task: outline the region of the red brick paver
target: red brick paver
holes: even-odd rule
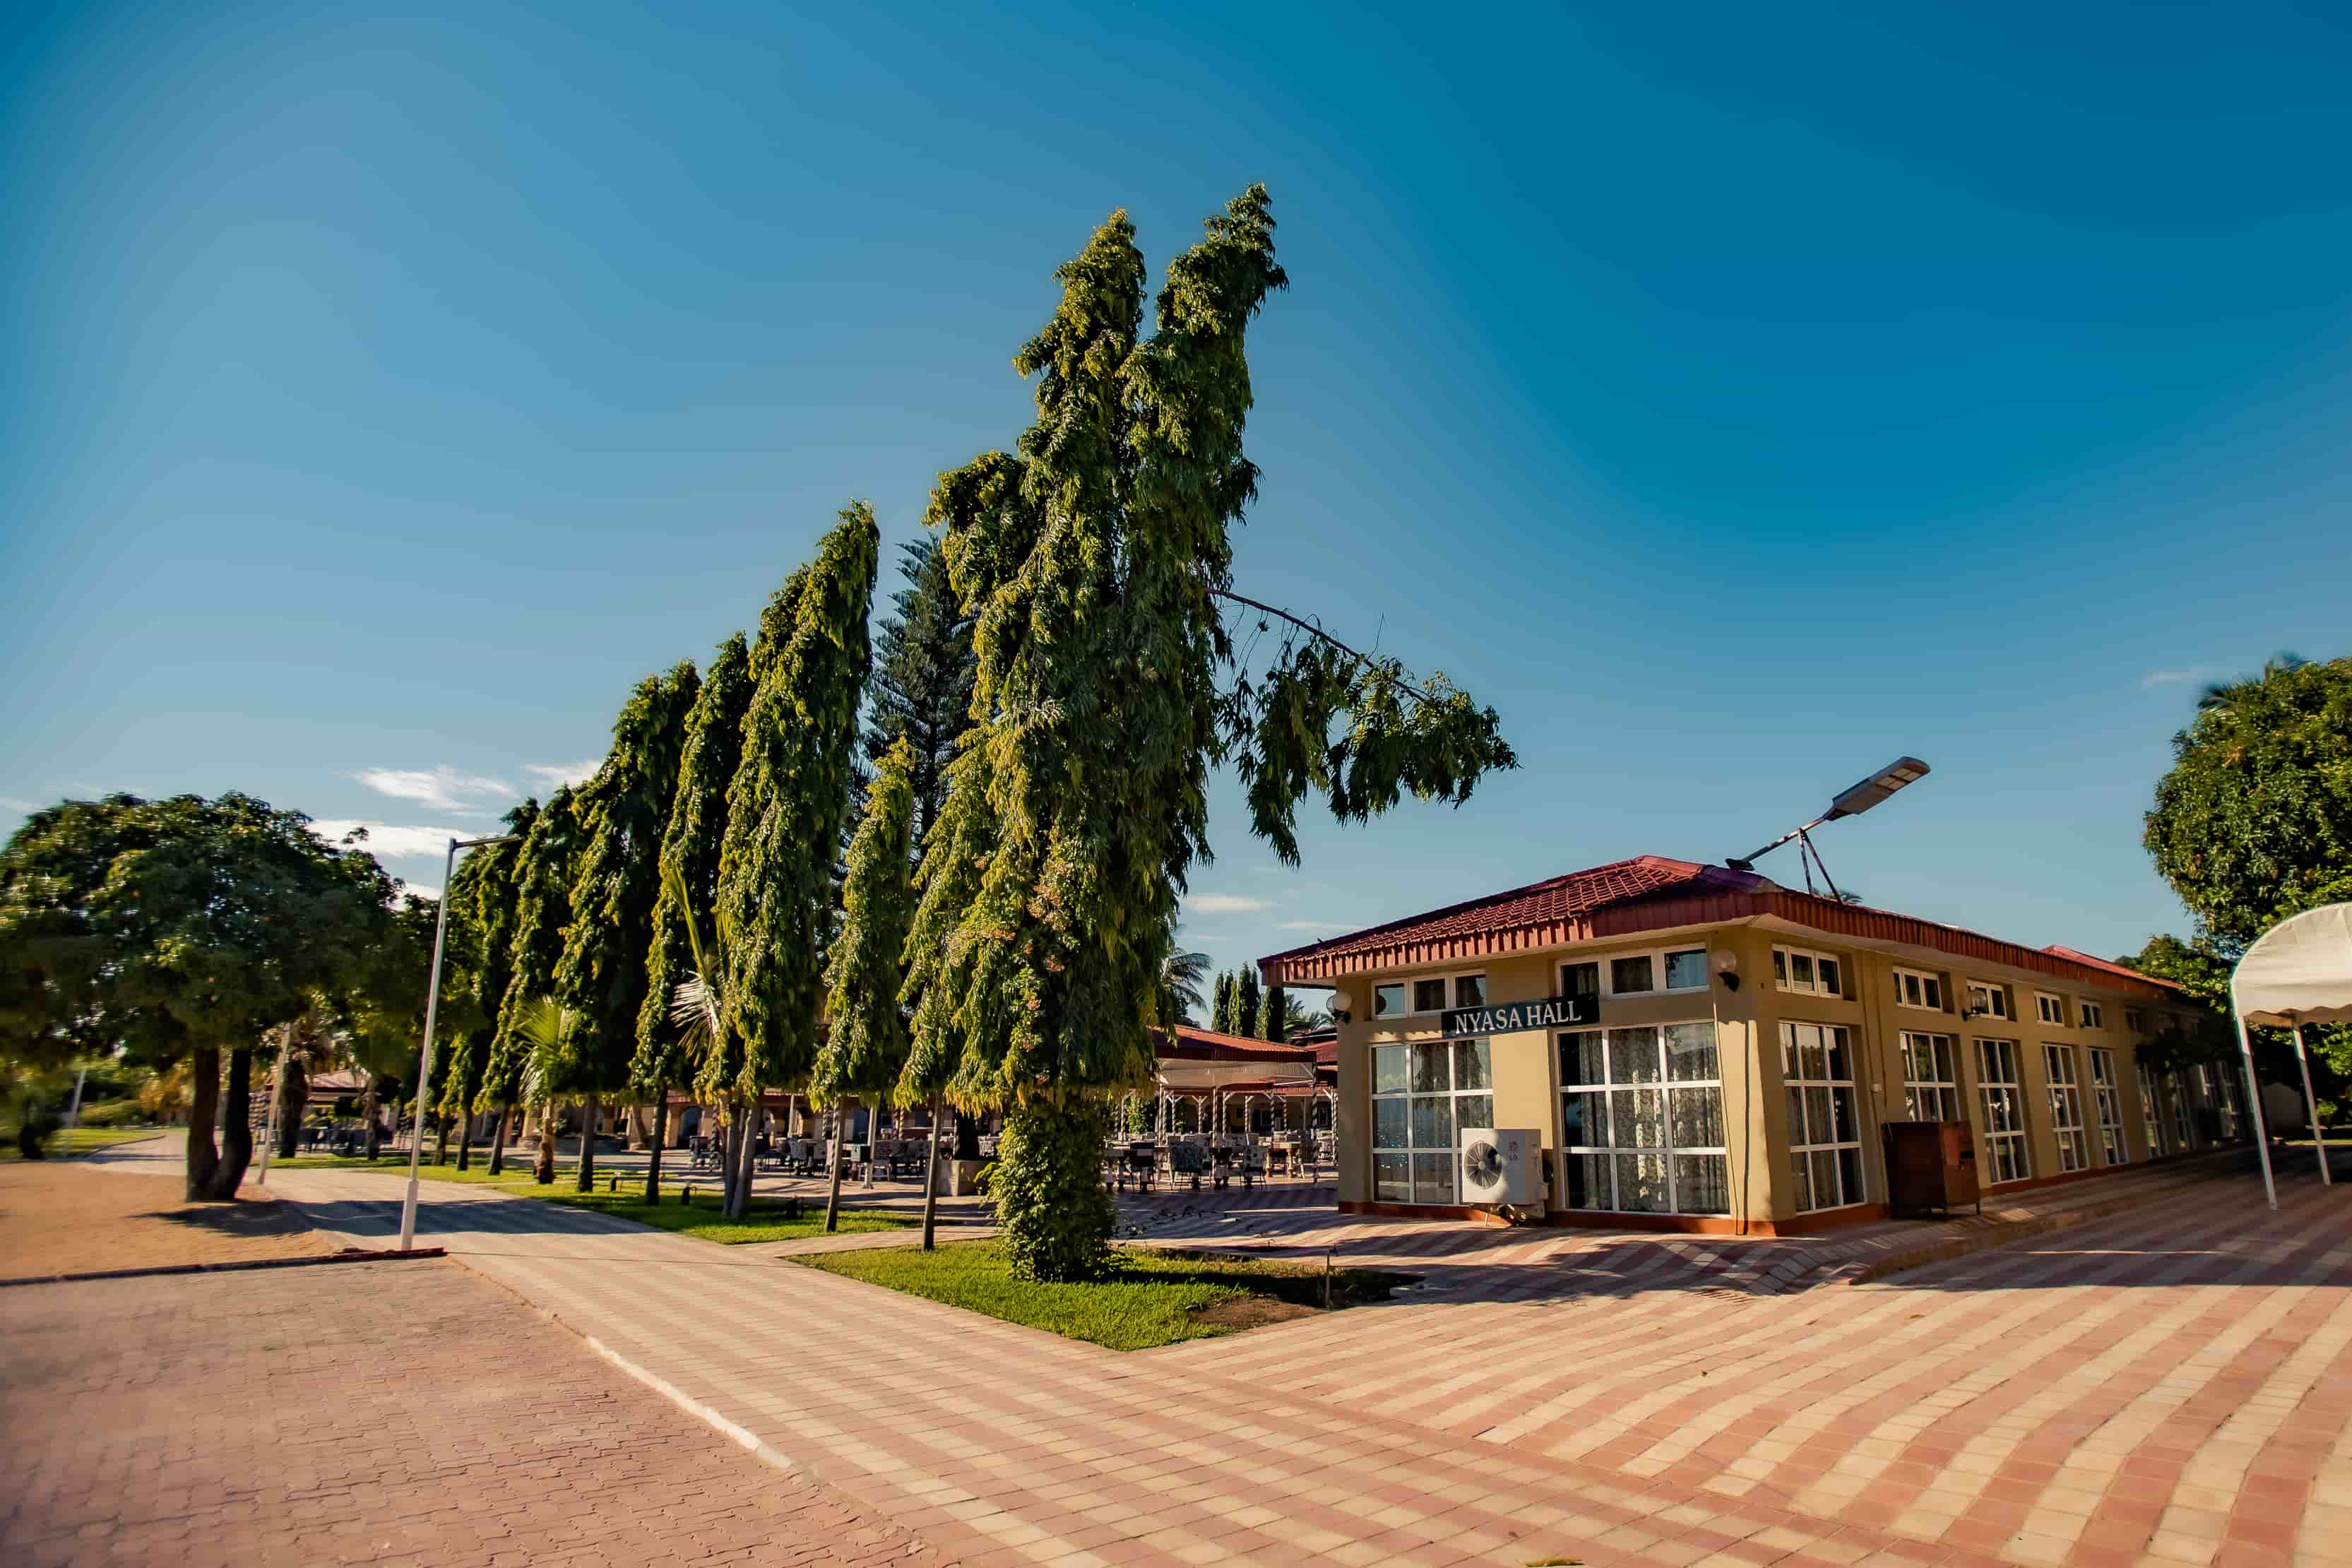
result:
[[[427,1262],[25,1287],[0,1295],[0,1560],[16,1568],[122,1563],[218,1564],[629,1564],[635,1568],[733,1562],[870,1564],[948,1562],[895,1521],[807,1476],[771,1468],[614,1370],[570,1335],[457,1264]]]

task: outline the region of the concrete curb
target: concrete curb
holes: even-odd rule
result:
[[[435,1247],[415,1248],[410,1251],[347,1249],[331,1254],[304,1257],[156,1266],[120,1269],[63,1273],[0,1279],[0,1289],[10,1287],[211,1273],[224,1273],[348,1263],[446,1258],[446,1249]]]
[[[593,1335],[573,1328],[555,1313],[547,1312],[548,1319],[577,1334],[594,1353],[689,1415],[707,1425],[769,1467],[779,1470],[794,1471],[800,1468],[789,1457],[704,1402],[697,1400],[646,1368],[620,1354]]]

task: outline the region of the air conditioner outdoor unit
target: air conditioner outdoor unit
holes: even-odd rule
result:
[[[1540,1205],[1543,1201],[1540,1134],[1537,1130],[1500,1130],[1465,1128],[1460,1133],[1463,1202],[1471,1205]]]

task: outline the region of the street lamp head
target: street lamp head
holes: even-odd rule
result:
[[[1831,821],[1861,814],[1878,805],[1901,789],[1931,772],[1928,764],[1916,757],[1904,756],[1835,795],[1822,820]]]

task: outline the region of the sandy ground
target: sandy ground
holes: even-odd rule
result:
[[[335,1250],[331,1242],[311,1231],[296,1211],[250,1189],[233,1204],[187,1204],[179,1176],[95,1169],[81,1160],[0,1163],[0,1280],[109,1269],[314,1255]]]

